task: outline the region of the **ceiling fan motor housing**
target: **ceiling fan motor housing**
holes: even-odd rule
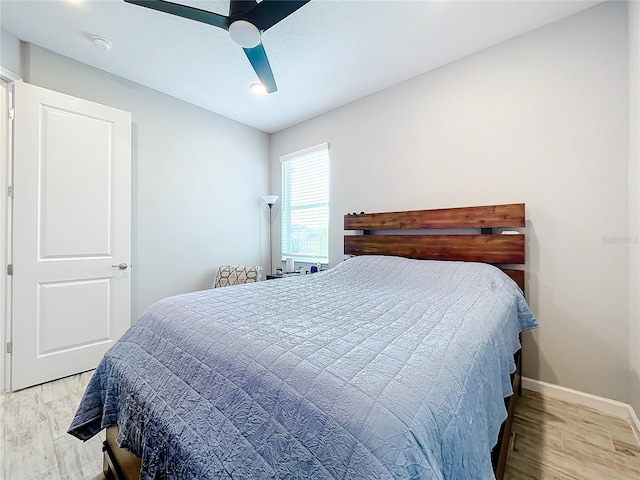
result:
[[[231,38],[235,43],[244,48],[255,48],[261,41],[261,34],[258,28],[247,20],[236,20],[229,25],[229,33]]]

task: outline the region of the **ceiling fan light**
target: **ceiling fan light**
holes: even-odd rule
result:
[[[253,48],[260,44],[261,38],[261,34],[258,28],[250,22],[243,20],[238,20],[229,25],[229,33],[232,40],[237,44],[244,48]]]
[[[255,94],[258,95],[265,95],[267,92],[266,88],[262,83],[258,82],[254,83],[253,82],[250,86],[251,91]]]

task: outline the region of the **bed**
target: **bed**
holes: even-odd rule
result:
[[[356,256],[325,272],[188,294],[165,299],[151,306],[103,358],[89,384],[68,433],[85,440],[107,427],[106,457],[107,477],[139,478],[231,478],[246,479],[281,478],[488,478],[501,476],[499,462],[489,454],[500,438],[508,412],[504,400],[513,393],[520,332],[538,326],[522,295],[524,275],[483,263],[524,264],[524,236],[495,234],[493,228],[524,226],[524,205],[497,206],[345,216],[345,228],[358,234],[345,236],[345,254]],[[460,235],[377,235],[385,230],[479,228],[480,234]],[[118,464],[132,461],[134,471],[130,474]]]

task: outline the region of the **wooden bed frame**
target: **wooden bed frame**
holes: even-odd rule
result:
[[[525,226],[525,204],[516,204],[365,214],[348,214],[344,216],[344,230],[362,234],[344,235],[344,254],[353,256],[369,254],[402,256],[407,258],[482,262],[493,264],[523,265],[525,261],[525,239],[523,234],[504,235],[494,232],[493,228],[520,228]],[[134,480],[138,478],[142,460],[116,445],[117,427],[109,427],[103,447],[104,455],[104,472],[106,479]],[[504,474],[514,410],[516,402],[505,399],[509,417],[502,425],[499,440],[491,455],[496,479],[501,480]],[[515,355],[517,369],[512,378],[514,397],[520,394],[521,357],[519,352]],[[436,235],[416,231],[433,229],[480,229],[479,233],[451,233]],[[514,280],[524,293],[524,270],[501,269]],[[386,234],[391,230],[396,230],[405,234]],[[407,230],[415,232],[407,234]]]
[[[525,234],[503,234],[495,232],[493,228],[525,228],[525,204],[510,204],[472,207],[365,214],[347,214],[344,218],[344,231],[362,231],[361,235],[344,235],[344,255],[392,255],[416,259],[421,259],[480,262],[492,264],[525,265]],[[509,418],[502,425],[498,442],[492,453],[492,462],[497,480],[501,480],[504,474],[516,401],[512,400],[521,393],[521,357],[520,351],[515,354],[516,370],[512,376],[513,396],[505,400]],[[404,231],[419,231],[436,229],[456,230],[480,229],[479,234],[459,233],[448,233],[444,235],[435,235],[422,232],[411,234]],[[515,281],[524,293],[525,289],[524,270],[500,268]],[[384,231],[400,231],[404,234],[388,234]]]

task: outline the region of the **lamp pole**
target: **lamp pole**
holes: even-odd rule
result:
[[[270,273],[274,273],[273,268],[273,264],[272,243],[271,231],[272,219],[272,208],[273,204],[268,204],[269,206],[269,244],[270,266]]]
[[[274,195],[267,195],[262,197],[267,204],[269,208],[269,249],[270,269],[270,273],[274,273],[273,268],[272,242],[271,233],[272,218],[271,214],[273,205],[275,204],[279,197],[280,196]]]

